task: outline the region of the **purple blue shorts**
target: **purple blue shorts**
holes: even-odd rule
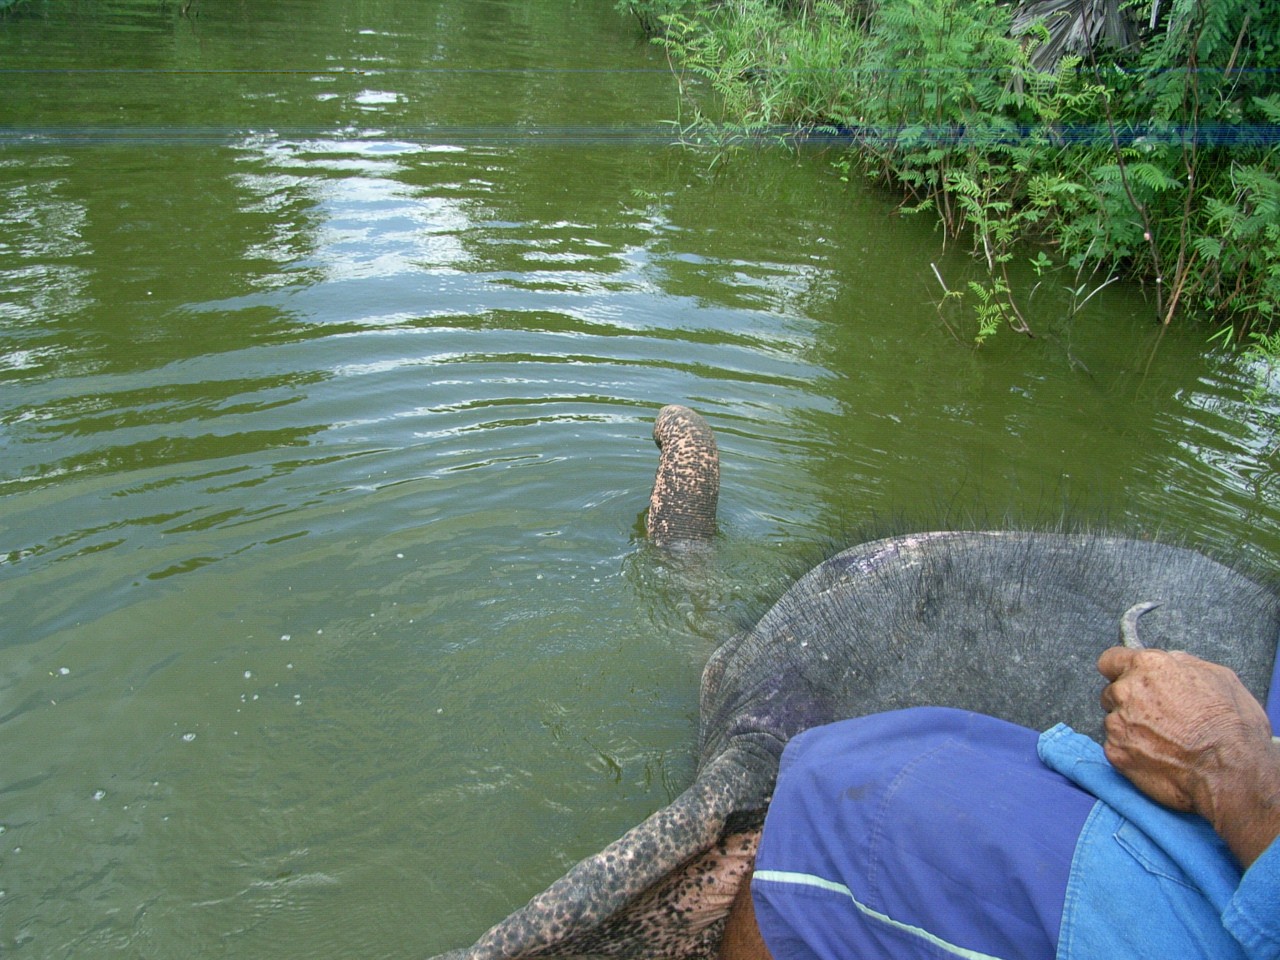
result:
[[[851,960],[936,958],[1053,960],[1063,945],[1068,956],[1236,956],[1238,945],[1224,931],[1222,917],[1241,882],[1238,866],[1202,819],[1160,808],[1109,767],[1096,745],[1060,726],[1046,735],[969,711],[927,707],[857,718],[806,731],[787,744],[777,786],[766,820],[751,886],[758,924],[774,960]],[[1274,728],[1280,730],[1280,662],[1266,707]],[[1040,748],[1070,780],[1041,761]]]
[[[854,960],[858,958],[993,957],[1050,960],[1054,957],[1073,848],[1096,799],[1042,764],[1036,755],[1037,732],[982,715],[942,708],[918,708],[843,721],[802,733],[787,746],[776,792],[767,817],[752,884],[757,920],[774,960]]]

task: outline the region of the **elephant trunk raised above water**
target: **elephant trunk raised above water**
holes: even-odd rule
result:
[[[952,531],[899,535],[843,550],[804,576],[749,630],[726,641],[712,655],[701,678],[698,774],[684,793],[595,856],[589,857],[470,947],[444,956],[451,960],[504,960],[522,957],[606,956],[684,960],[715,955],[731,896],[748,868],[785,743],[802,730],[849,717],[924,704],[975,710],[1040,730],[1062,721],[1096,738],[1101,736],[1100,679],[1093,664],[1101,651],[1115,643],[1119,624],[1141,617],[1142,642],[1147,646],[1182,649],[1233,668],[1254,696],[1266,700],[1280,628],[1280,601],[1275,590],[1193,550],[1124,537],[1012,531]],[[664,408],[655,431],[663,451],[715,450],[706,423],[682,408]],[[705,493],[668,480],[660,467],[655,497],[660,521],[686,494],[705,504]],[[704,540],[715,530],[699,506],[695,525],[663,527],[659,542],[680,543],[692,529]]]
[[[649,539],[659,546],[670,547],[685,544],[709,542],[714,537],[719,489],[719,461],[716,441],[710,426],[699,414],[684,406],[669,405],[662,408],[654,422],[653,437],[661,451],[659,464],[652,491],[646,525]]]

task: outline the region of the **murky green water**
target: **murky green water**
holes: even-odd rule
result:
[[[197,1],[194,20],[155,0],[28,0],[0,23],[0,955],[42,957],[403,957],[456,947],[678,791],[690,776],[697,674],[716,637],[817,544],[879,519],[921,524],[1076,514],[1168,533],[1275,564],[1280,538],[1268,441],[1241,400],[1248,373],[1202,352],[1203,331],[1153,329],[1139,290],[1110,286],[1072,323],[1065,293],[1043,286],[1029,302],[1036,341],[1003,337],[977,352],[954,340],[938,317],[933,262],[959,286],[967,263],[887,202],[842,183],[824,158],[757,151],[719,166],[665,142],[677,95],[663,59],[606,0]],[[652,414],[666,401],[692,403],[718,428],[725,464],[720,552],[714,566],[693,579],[667,569],[638,536],[656,455],[648,436]]]

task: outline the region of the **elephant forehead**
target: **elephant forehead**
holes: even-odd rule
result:
[[[1098,737],[1101,719],[1096,697],[1102,683],[1093,666],[1101,651],[1117,642],[1123,612],[1141,601],[1162,601],[1143,618],[1143,642],[1168,649],[1184,649],[1232,667],[1256,695],[1266,696],[1280,620],[1275,594],[1211,559],[1179,547],[1110,537],[1045,533],[958,532],[907,536],[865,544],[837,555],[801,579],[745,636],[725,648],[703,679],[704,757],[722,749],[726,739],[752,732],[785,740],[803,728],[851,716],[922,704],[958,706],[1042,729],[1060,720]]]

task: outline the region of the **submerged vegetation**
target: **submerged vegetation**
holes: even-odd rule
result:
[[[1032,333],[1009,283],[1009,264],[1033,243],[1035,271],[1065,270],[1078,301],[1119,276],[1145,283],[1157,318],[1163,325],[1192,314],[1221,321],[1221,336],[1249,342],[1266,355],[1280,348],[1280,71],[1280,22],[1265,0],[1039,0],[1015,6],[984,0],[622,0],[670,55],[677,72],[711,87],[720,116],[711,116],[705,99],[687,98],[686,133],[755,138],[801,129],[849,144],[837,162],[846,174],[867,176],[903,192],[904,210],[933,214],[948,237],[970,241],[989,278],[944,295],[973,303],[979,341],[1005,326]]]

